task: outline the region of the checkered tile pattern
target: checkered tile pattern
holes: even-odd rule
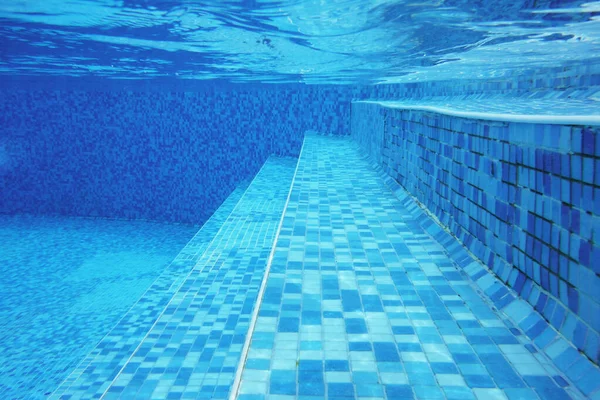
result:
[[[52,394],[51,398],[90,398],[99,397],[105,391],[143,339],[145,335],[155,322],[185,278],[193,268],[202,254],[243,195],[248,186],[247,182],[237,188],[202,227],[165,270],[147,290],[137,303],[124,315],[118,323],[79,364]]]
[[[355,144],[347,139],[308,135],[305,142],[290,200],[276,247],[264,297],[261,302],[239,390],[239,399],[346,398],[431,399],[514,399],[585,398],[571,382],[505,314],[498,312],[492,302],[450,255],[448,248],[465,252],[456,242],[442,246],[430,233],[431,220],[406,196],[397,198]]]
[[[194,398],[218,399],[226,398],[231,386],[249,326],[250,318],[288,195],[297,159],[271,157],[265,164],[187,277],[143,340],[103,394],[103,399]]]

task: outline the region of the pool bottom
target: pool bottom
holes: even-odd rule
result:
[[[95,219],[1,215],[0,220],[0,366],[0,399],[46,398],[75,366],[138,299],[195,233],[199,227],[189,225]]]
[[[574,374],[562,371],[563,364],[585,362],[560,336],[548,336],[546,343],[529,338],[528,307],[515,299],[506,313],[499,311],[503,285],[466,252],[464,248],[433,222],[401,188],[394,188],[362,154],[356,143],[346,139],[308,135],[305,142],[284,220],[275,249],[264,297],[258,307],[256,328],[251,334],[251,345],[240,371],[239,400],[311,398],[434,399],[581,399],[598,395],[598,368],[590,365]]]
[[[259,185],[245,194],[247,202],[239,204],[204,251],[195,253],[194,266],[151,329],[141,332],[145,339],[131,352],[122,354],[124,362],[105,375],[96,373],[94,365],[80,367],[81,376],[90,375],[85,388],[75,379],[54,394],[53,398],[88,398],[99,395],[106,399],[187,398],[227,398],[236,372],[241,375],[240,399],[288,399],[306,396],[325,398],[509,398],[584,398],[599,395],[593,381],[597,367],[584,376],[561,373],[565,357],[572,358],[562,338],[555,335],[546,342],[533,341],[523,321],[527,308],[517,301],[505,313],[497,311],[490,287],[505,287],[490,276],[482,278],[470,256],[459,259],[465,251],[457,242],[444,239],[442,230],[429,219],[409,196],[392,185],[359,152],[356,144],[346,139],[308,135],[281,226],[277,228],[286,191],[282,176],[291,179],[292,163],[275,164],[254,179]],[[255,302],[274,237],[278,237],[264,298]],[[241,353],[252,314],[259,317],[248,354]],[[101,341],[96,366],[102,364],[103,346]],[[240,356],[246,362],[235,371]],[[579,390],[588,387],[583,396]]]

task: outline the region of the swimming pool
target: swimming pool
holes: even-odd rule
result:
[[[0,253],[2,298],[1,383],[0,396],[4,398],[34,397],[43,398],[47,396],[141,296],[155,279],[162,273],[197,230],[195,226],[69,218],[21,216],[2,216],[0,232],[2,247]]]
[[[14,399],[428,399],[600,399],[600,58],[600,4],[586,1],[445,1],[361,0],[154,1],[72,0],[65,2],[0,2],[0,283],[0,398]]]

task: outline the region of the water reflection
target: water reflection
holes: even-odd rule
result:
[[[486,77],[523,69],[594,61],[594,54],[600,54],[600,2],[568,1],[546,1],[388,0],[205,1],[83,0],[2,0],[0,6],[0,74],[97,76],[139,78],[165,77],[199,79],[224,78],[239,81],[257,80],[350,83],[399,82],[430,79],[449,79],[459,76]]]

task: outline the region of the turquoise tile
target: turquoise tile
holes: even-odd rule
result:
[[[474,262],[462,248],[450,243],[451,237],[439,236],[447,245],[437,242],[440,230],[433,229],[422,211],[398,188],[392,193],[382,179],[383,175],[360,157],[358,148],[348,139],[309,135],[305,139],[304,147],[276,246],[279,256],[277,263],[287,267],[271,268],[253,336],[257,337],[270,331],[260,322],[290,318],[301,309],[310,310],[323,316],[319,323],[300,326],[291,334],[304,339],[290,342],[299,358],[290,361],[309,373],[298,375],[296,383],[300,389],[324,373],[325,398],[371,395],[376,398],[394,398],[399,395],[417,398],[476,398],[470,387],[440,387],[434,374],[458,374],[480,395],[496,396],[503,391],[496,387],[518,387],[513,396],[524,396],[527,390],[519,368],[513,369],[498,346],[510,346],[516,362],[528,362],[533,343],[505,316],[494,310],[494,300],[481,295],[478,287],[459,271]],[[298,250],[315,243],[333,252],[325,258],[333,261],[328,268],[321,268],[299,255]],[[532,308],[513,302],[505,308],[529,330],[539,319],[530,319]],[[493,292],[502,300],[507,293],[502,284],[492,279],[486,288],[497,285]],[[328,343],[341,343],[333,346],[347,358],[328,356]],[[445,300],[446,295],[460,295],[461,303]],[[292,284],[312,295],[293,298],[298,291]],[[295,308],[285,317],[286,307],[295,299]],[[502,368],[512,371],[511,377],[502,377]],[[272,317],[261,313],[263,309],[276,311]],[[541,366],[538,375],[551,377]],[[250,344],[250,354],[262,348]],[[309,231],[314,230],[320,234],[309,239]],[[311,253],[311,257],[325,261],[323,256]],[[294,233],[298,226],[307,227],[305,231]],[[298,281],[320,283],[309,285]],[[426,232],[434,232],[436,237],[429,236]]]

